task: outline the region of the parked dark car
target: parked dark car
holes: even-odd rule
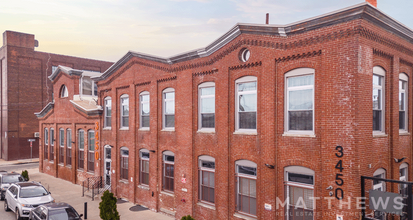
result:
[[[70,205],[66,203],[51,203],[49,204],[41,205],[31,210],[29,216],[29,220],[81,220],[83,215],[84,214],[79,215],[75,209]]]
[[[4,171],[0,171],[0,200],[4,200],[6,191],[10,185],[10,184],[19,182],[23,182],[25,181],[23,177],[20,174],[16,173],[8,173]]]

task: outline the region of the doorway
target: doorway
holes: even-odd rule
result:
[[[111,162],[112,164],[111,155],[111,151],[112,147],[108,145],[107,144],[104,148],[104,174],[105,186],[109,187],[111,184]]]

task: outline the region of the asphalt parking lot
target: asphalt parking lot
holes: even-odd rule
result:
[[[30,181],[36,181],[40,182],[50,191],[53,198],[58,202],[65,202],[70,204],[77,210],[79,214],[84,214],[84,203],[87,202],[87,219],[96,220],[100,219],[99,214],[99,207],[100,197],[92,201],[90,197],[82,197],[82,188],[80,185],[76,185],[64,180],[42,173],[38,172],[38,168],[28,170],[30,179]],[[148,210],[129,202],[118,200],[117,209],[120,214],[121,219],[132,220],[138,219],[169,220],[174,219],[165,215]],[[0,208],[0,220],[11,220],[16,218],[13,212],[5,212],[3,207]],[[1,201],[0,203],[2,207],[5,203]]]

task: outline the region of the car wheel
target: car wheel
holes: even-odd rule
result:
[[[7,200],[4,200],[4,210],[6,211],[10,211],[9,206],[8,208]]]
[[[21,216],[20,218],[20,213],[18,208],[16,208],[16,219],[18,220],[22,220]]]

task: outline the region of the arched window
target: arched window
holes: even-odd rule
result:
[[[94,172],[95,152],[94,153],[95,145],[95,134],[94,130],[88,130],[88,143],[87,164],[88,164],[87,166],[88,172]]]
[[[129,126],[129,97],[127,94],[123,94],[120,98],[120,118],[121,116],[120,124],[121,128],[128,128]]]
[[[78,132],[78,150],[79,148],[78,157],[78,169],[84,169],[84,137],[84,130],[80,129]]]
[[[174,192],[174,153],[170,151],[164,151],[163,154],[163,190],[171,192]]]
[[[385,182],[376,180],[373,180],[373,190],[384,191],[386,191],[386,187]],[[386,170],[382,168],[380,168],[376,170],[373,175],[374,177],[379,178],[385,179],[386,177]],[[374,211],[374,217],[375,219],[384,220],[386,219],[386,212]]]
[[[401,73],[400,75],[399,73],[399,131],[402,133],[407,133],[408,131],[408,104],[408,77],[405,73]]]
[[[296,134],[303,134],[314,135],[314,80],[315,70],[310,68],[299,68],[290,71],[285,74],[285,129],[286,133]]]
[[[64,147],[65,143],[64,136],[64,130],[65,129],[61,128],[59,130],[59,160],[59,164],[64,164]]]
[[[373,97],[372,95],[373,101],[373,133],[379,134],[381,133],[385,133],[385,128],[384,130],[385,124],[385,73],[386,73],[384,69],[376,65],[373,69]]]
[[[150,126],[150,97],[149,92],[145,91],[143,92],[141,92],[139,96],[140,102],[140,124],[140,128],[149,128]]]
[[[199,130],[212,130],[212,132],[215,128],[215,83],[213,82],[204,82],[198,86],[198,100],[199,98],[198,104],[199,112],[198,116],[199,120],[198,127]]]
[[[215,203],[215,158],[214,158],[210,156],[202,155],[204,156],[199,156],[198,160],[199,178],[199,200],[202,202],[213,204]]]
[[[256,216],[257,212],[256,199],[257,194],[256,191],[257,169],[257,164],[251,161],[247,160],[239,160],[235,162],[236,174],[236,179],[237,179],[236,183],[237,191],[236,206],[236,210],[241,213],[245,213]]]
[[[129,149],[126,147],[121,147],[120,150],[120,179],[128,180],[128,169]]]
[[[408,181],[408,164],[406,163],[404,163],[400,165],[399,172],[399,180],[402,181]],[[399,184],[399,193],[403,195],[407,195],[407,184]]]
[[[149,185],[149,161],[150,155],[149,150],[145,149],[141,149],[139,152],[139,162],[140,170],[139,168],[140,173],[139,176],[139,180],[141,185]]]
[[[253,76],[245,76],[235,81],[236,87],[236,98],[235,103],[236,115],[235,126],[236,130],[256,132],[257,124],[257,77]]]
[[[50,128],[50,143],[49,147],[50,153],[49,161],[54,161],[54,140],[55,142],[54,133],[54,129],[52,128]]]
[[[173,130],[175,126],[175,90],[172,88],[168,88],[163,90],[162,96],[163,104],[163,121],[163,129],[169,129]]]
[[[285,191],[288,203],[286,207],[286,213],[289,213],[290,219],[302,219],[304,215],[311,218],[305,218],[307,219],[314,219],[310,216],[314,216],[314,210],[315,206],[313,198],[314,196],[314,178],[315,172],[309,168],[298,166],[289,166],[284,168]],[[296,202],[300,200],[301,198],[302,202]]]
[[[111,104],[112,103],[111,101],[111,97],[106,97],[104,100],[104,127],[106,128],[110,128],[111,126],[111,106],[112,108]]]
[[[60,96],[61,98],[68,97],[68,90],[66,86],[64,85],[62,85],[60,92]]]
[[[43,146],[44,152],[44,160],[48,159],[48,149],[49,139],[48,128],[44,128],[44,148]]]

